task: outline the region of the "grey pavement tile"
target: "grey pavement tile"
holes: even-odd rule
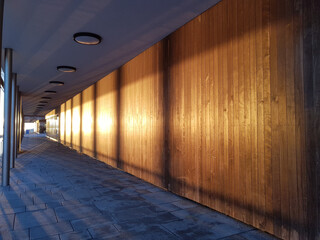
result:
[[[119,235],[120,234],[118,230],[117,230],[113,224],[105,223],[101,223],[103,224],[96,225],[92,227],[91,226],[88,230],[90,234],[93,238],[108,237],[114,237]]]
[[[168,229],[172,232],[180,236],[185,239],[191,239],[197,237],[197,239],[219,239],[225,237],[230,236],[244,232],[252,229],[243,224],[229,224],[222,222],[218,221],[213,221],[209,223],[193,221],[188,219],[186,220],[182,220],[174,222],[170,222],[162,225]]]
[[[13,229],[14,215],[15,214],[6,214],[4,215],[0,215],[0,231],[12,230]],[[0,210],[1,212],[1,207]]]
[[[55,214],[53,210],[51,209],[47,209],[45,210],[41,210],[37,211],[20,213],[16,214],[15,219],[14,225],[14,229],[21,229],[30,228],[32,227],[44,225],[57,222]]]
[[[5,204],[7,205],[2,205],[1,203],[0,210],[0,215],[11,214],[23,212],[25,212],[26,207],[24,206],[14,207],[10,207],[12,206]]]
[[[199,225],[191,221],[187,220],[181,220],[179,221],[171,222],[163,224],[161,225],[163,226],[171,232],[178,236],[179,236],[183,239],[198,239],[202,237],[210,237],[213,239],[217,239],[221,236],[216,235],[212,230],[206,226]]]
[[[131,220],[133,221],[117,224],[115,225],[118,230],[119,230],[120,234],[123,238],[124,239],[156,239],[179,239],[179,238],[160,225],[159,224],[155,224],[145,223],[143,221],[137,220]]]
[[[138,232],[131,235],[130,234],[130,239],[135,240],[151,240],[149,239],[156,240],[174,240],[181,239],[169,232],[159,226],[151,226],[144,231]]]
[[[107,211],[111,212],[126,209],[138,207],[145,205],[145,202],[140,199],[127,199],[129,198],[125,199],[107,200],[103,200],[95,201],[94,204],[97,208],[103,211]]]
[[[262,232],[258,230],[254,230],[246,232],[239,234],[244,240],[274,240],[279,239],[274,236],[271,235],[264,232]]]
[[[225,216],[222,214],[218,214],[217,216],[217,212],[203,206],[198,205],[198,206],[191,208],[187,208],[171,212],[172,214],[182,219],[189,219],[187,218],[193,219],[197,219],[201,218],[202,215],[205,215],[205,217],[214,218],[212,217],[220,216],[218,215]]]
[[[20,199],[20,195],[21,193],[17,191],[12,190],[10,191],[3,192],[3,193],[0,197],[0,201],[3,200],[9,200]]]
[[[182,209],[178,207],[172,203],[166,203],[162,204],[155,205],[153,206],[157,207],[157,211],[162,211],[171,212],[180,210]]]
[[[47,204],[39,204],[35,205],[30,205],[26,206],[26,212],[36,211],[41,210],[43,210],[47,208],[46,205]]]
[[[103,223],[113,224],[114,222],[114,218],[113,220],[112,216],[106,215],[100,215],[102,216],[97,216],[84,218],[80,219],[72,220],[71,223],[75,231],[80,232],[96,225]]]
[[[20,198],[18,199],[10,199],[12,200],[4,199],[0,200],[0,206],[9,206],[13,208],[21,207],[25,207],[26,203],[21,199]]]
[[[33,205],[34,203],[33,197],[29,196],[25,194],[22,194],[21,197],[22,202],[26,205]]]
[[[80,204],[82,203],[78,200],[64,200],[66,201],[62,201],[60,204],[60,206],[63,205],[61,206],[75,205]]]
[[[10,186],[12,190],[17,191],[23,192],[30,191],[31,191],[36,187],[35,184],[25,184],[21,183],[23,184],[11,184]]]
[[[48,202],[50,203],[45,203],[46,207],[46,208],[50,208],[50,209],[62,206],[62,203],[60,202]]]
[[[53,236],[48,236],[35,239],[37,240],[60,240],[60,239],[59,235],[51,235]]]
[[[174,205],[182,209],[193,208],[198,206],[200,205],[196,203],[186,199],[181,199],[181,200],[173,202],[171,203]]]
[[[73,232],[62,234],[60,234],[60,239],[63,240],[85,240],[92,239],[92,238],[88,231],[86,229],[85,231],[79,232]]]
[[[62,193],[64,199],[66,200],[70,200],[86,198],[90,198],[101,195],[96,191],[94,190],[84,189],[74,189]]]
[[[181,200],[181,198],[169,192],[163,191],[159,191],[161,192],[154,192],[146,194],[142,194],[141,197],[145,199],[147,201],[151,203],[161,204],[164,203],[170,203],[176,201]]]
[[[67,220],[79,219],[80,218],[88,217],[92,216],[93,217],[98,216],[103,214],[94,206],[92,205],[83,205],[79,204],[77,205],[69,205],[55,208],[56,216],[57,214],[58,221]]]
[[[276,239],[271,236],[256,230],[252,227],[210,209],[166,191],[131,175],[113,168],[99,161],[86,156],[61,145],[39,137],[25,137],[23,143],[23,149],[28,151],[19,155],[16,164],[16,168],[12,170],[11,179],[11,187],[0,187],[0,233],[3,239],[29,239],[56,239],[114,239],[150,239],[154,240],[161,239],[195,239],[199,240],[210,239],[251,240],[255,239],[262,240]]]
[[[141,207],[137,208],[132,208],[125,210],[118,211],[113,213],[113,217],[119,222],[127,221],[133,219],[139,219],[147,217],[154,217],[157,215],[156,212],[153,211],[146,207]]]
[[[74,231],[73,230],[73,229],[70,223],[71,222],[59,222],[57,223],[49,224],[36,227],[30,228],[30,238],[33,239],[42,238],[54,235],[61,234]]]
[[[50,194],[42,193],[44,194],[40,194],[36,196],[34,196],[34,204],[48,203],[53,202],[62,202],[63,200],[63,198],[61,194],[59,193]]]
[[[29,240],[29,229],[24,229],[24,230],[6,231],[1,231],[0,234],[0,240]]]

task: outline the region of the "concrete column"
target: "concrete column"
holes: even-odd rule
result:
[[[15,125],[16,111],[16,75],[14,72],[12,75],[12,82],[11,105],[11,136],[10,141],[11,139],[10,150],[10,168],[14,168],[15,158],[15,137],[16,123]]]
[[[22,107],[22,97],[20,93],[19,102],[19,147],[18,152],[21,152],[21,145],[23,133],[23,122]]]
[[[4,129],[3,146],[2,179],[2,186],[7,186],[9,185],[10,175],[10,138],[11,108],[11,98],[12,76],[12,49],[5,48],[5,64],[4,95]]]
[[[18,142],[19,126],[19,87],[17,86],[16,89],[16,98],[15,103],[16,101],[15,108],[15,156],[14,154],[15,158],[16,159],[18,155],[18,147],[19,143]],[[17,80],[16,79],[16,84],[17,84]]]

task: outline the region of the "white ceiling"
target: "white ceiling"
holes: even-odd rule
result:
[[[216,4],[220,0],[5,0],[3,35],[3,48],[13,48],[13,72],[17,72],[18,84],[23,95],[23,106],[25,115],[43,115],[100,79],[104,76],[125,63],[210,7]],[[87,46],[78,44],[73,41],[73,34],[77,32],[92,32],[100,35],[103,39],[101,44],[96,46]],[[57,95],[51,95],[52,99],[41,112],[35,112],[36,106],[45,94],[44,90],[57,90]],[[69,65],[77,68],[77,72],[71,74],[61,73],[56,70],[57,65]],[[52,87],[48,83],[53,80],[66,82],[63,87]]]

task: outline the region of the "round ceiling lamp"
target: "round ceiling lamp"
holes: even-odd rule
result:
[[[57,70],[64,73],[69,73],[76,72],[76,68],[71,66],[59,66],[58,65]]]
[[[52,98],[50,97],[42,97],[42,99],[47,99],[48,100]]]
[[[87,32],[78,32],[80,33],[75,33],[73,36],[74,41],[80,44],[87,45],[96,45],[100,43],[101,43],[102,39],[101,36],[98,35],[93,33]]]
[[[52,94],[56,94],[57,92],[52,90],[48,90],[43,92],[46,92],[44,93]]]
[[[64,82],[58,81],[50,81],[49,83],[56,86],[63,86],[64,84]]]

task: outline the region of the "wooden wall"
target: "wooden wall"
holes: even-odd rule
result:
[[[95,85],[93,85],[88,88],[82,92],[82,115],[81,119],[82,125],[81,133],[82,135],[81,137],[82,143],[81,147],[83,152],[84,153],[90,156],[95,156],[95,149],[94,151],[95,143],[94,135],[95,129],[95,124],[94,120],[95,118],[94,114],[95,102]]]
[[[118,129],[118,109],[117,105],[118,101],[118,94],[117,90],[118,86],[118,79],[119,75],[118,71],[114,71],[114,72],[97,82],[96,87],[97,94],[96,99],[96,121],[97,125],[96,132],[96,150],[97,158],[101,160],[114,167],[117,167],[118,151],[117,147]]]
[[[66,106],[65,115],[66,120],[65,127],[65,139],[66,145],[72,147],[72,131],[71,127],[72,115],[72,99],[71,99],[67,101],[65,105]]]
[[[59,113],[58,109],[54,109],[45,116],[46,122],[46,133],[50,138],[59,139]]]
[[[81,151],[175,193],[203,204],[284,239],[319,239],[320,183],[319,111],[320,107],[319,11],[320,3],[316,0],[224,0],[193,20],[81,93],[78,101],[73,98],[72,125],[81,114],[79,128],[73,128],[72,137],[80,127],[81,138],[76,143]],[[60,140],[65,139],[65,104],[61,104]]]
[[[81,94],[82,93],[78,94],[72,98],[72,140],[72,146],[75,150],[80,151],[80,137],[81,133],[80,128],[81,110]]]
[[[65,116],[65,105],[66,105],[64,102],[62,105],[61,103],[60,110],[60,142],[63,144],[65,144],[65,125],[66,121]]]
[[[163,74],[162,51],[163,53],[162,43],[160,42],[147,50],[120,68],[120,150],[120,154],[119,158],[122,169],[140,178],[145,179],[159,186],[163,186],[163,153],[164,137],[163,92]]]

